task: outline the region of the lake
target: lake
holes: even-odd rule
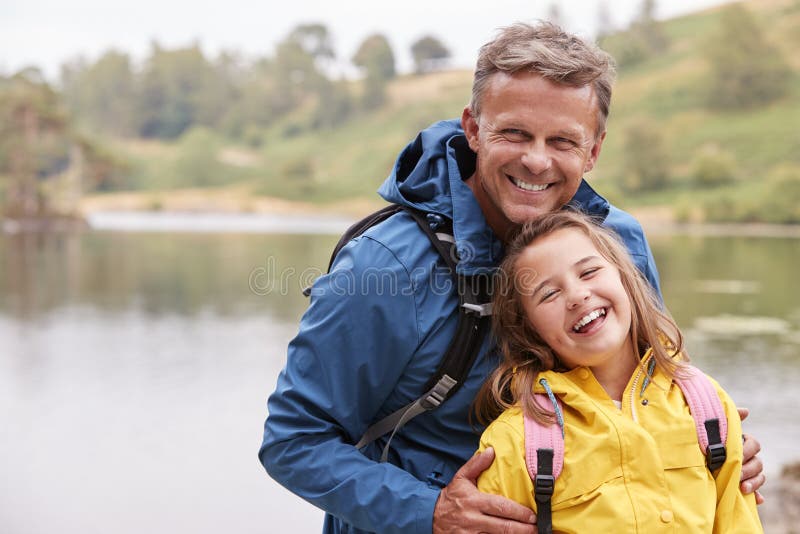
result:
[[[167,217],[138,232],[124,230],[143,226],[111,217],[94,223],[101,229],[69,234],[0,234],[0,471],[0,523],[5,534],[180,532],[213,533],[320,532],[321,513],[270,481],[257,459],[268,395],[273,389],[289,342],[307,302],[300,292],[324,268],[344,221],[320,219],[308,225],[284,216],[271,222],[223,218],[197,225],[177,215],[177,222]],[[744,430],[760,437],[768,475],[777,473],[784,462],[799,459],[800,421],[795,414],[795,386],[800,380],[800,286],[795,281],[800,258],[800,239],[792,238],[657,235],[651,237],[667,304],[685,332],[692,360],[717,378],[739,404],[752,410]]]

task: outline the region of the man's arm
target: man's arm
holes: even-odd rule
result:
[[[259,455],[264,466],[274,479],[311,503],[361,529],[389,533],[430,533],[434,504],[440,492],[396,466],[371,460],[352,445],[373,420],[377,411],[396,386],[419,341],[414,295],[408,291],[410,280],[406,271],[386,248],[367,237],[341,250],[331,274],[319,278],[312,291],[312,302],[301,322],[299,335],[290,343],[286,367],[279,376],[276,391],[270,396],[263,443]],[[365,270],[379,268],[381,276],[395,277],[396,292],[387,287],[382,294],[374,287],[381,277],[372,277],[372,288],[361,285],[369,277]]]

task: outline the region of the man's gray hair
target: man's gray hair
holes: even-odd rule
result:
[[[609,111],[615,71],[613,58],[594,44],[564,31],[556,25],[548,22],[540,22],[535,25],[516,23],[500,30],[496,38],[481,47],[474,76],[470,108],[475,119],[480,115],[481,99],[493,75],[499,72],[511,74],[521,71],[536,73],[553,82],[573,87],[582,87],[591,84],[598,101],[597,136],[604,132]]]

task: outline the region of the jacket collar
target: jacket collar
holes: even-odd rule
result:
[[[538,381],[545,378],[554,394],[561,395],[587,394],[596,398],[607,398],[607,395],[589,368],[580,366],[565,372],[547,371],[540,373],[534,388],[534,393],[545,393],[545,389]],[[642,364],[635,370],[624,391],[629,392],[634,382],[639,390],[645,385],[644,379],[647,373],[648,362],[652,357],[649,349],[642,359]],[[663,391],[667,391],[672,382],[656,365],[647,387],[653,385]],[[633,379],[639,374],[638,380]]]

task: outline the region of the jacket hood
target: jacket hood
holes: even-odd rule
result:
[[[389,202],[412,207],[430,213],[435,213],[446,217],[453,221],[453,230],[460,259],[457,269],[461,274],[473,274],[494,270],[503,254],[502,244],[486,222],[482,212],[471,190],[464,181],[475,172],[475,155],[469,148],[459,120],[449,120],[436,123],[420,133],[400,154],[390,175],[379,189],[379,194]]]
[[[449,161],[447,155],[450,141],[457,136],[464,137],[458,120],[450,120],[436,123],[419,133],[415,139],[399,154],[392,172],[377,192],[387,201],[413,207],[425,211],[437,213],[452,218],[453,209],[450,197],[451,193],[448,165],[455,162]]]

